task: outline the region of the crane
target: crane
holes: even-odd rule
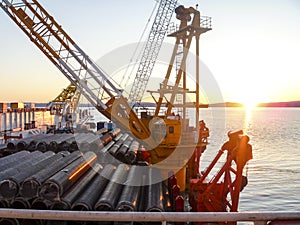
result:
[[[73,122],[72,118],[75,111],[78,106],[80,97],[80,91],[77,90],[76,86],[74,86],[71,82],[66,88],[62,90],[62,91],[54,100],[50,102],[47,106],[50,110],[51,115],[55,115],[59,117],[60,122]]]
[[[82,94],[98,111],[108,118],[114,121],[119,127],[132,132],[137,138],[151,146],[155,145],[151,139],[150,132],[148,128],[143,124],[132,110],[127,100],[123,97],[121,88],[100,68],[97,65],[76,43],[45,9],[41,6],[37,0],[2,0],[0,6],[30,39],[44,54]]]
[[[177,3],[177,0],[161,0],[150,32],[145,46],[133,84],[130,91],[128,98],[131,103],[131,105],[135,105],[136,103],[140,103],[144,93],[154,66],[166,33],[168,29],[169,25],[171,19]]]
[[[159,99],[155,101],[158,105],[154,116],[144,115],[140,119],[131,108],[127,100],[122,94],[122,89],[100,68],[91,59],[62,28],[46,10],[35,0],[0,0],[0,6],[8,15],[43,53],[99,112],[108,118],[113,120],[119,128],[129,131],[145,145],[151,156],[151,163],[159,166],[161,160],[166,160],[165,165],[176,169],[180,168],[178,179],[184,191],[186,182],[188,179],[190,199],[196,201],[195,210],[200,211],[204,209],[210,211],[216,209],[210,205],[217,205],[221,202],[231,206],[231,211],[237,211],[237,203],[243,182],[242,171],[245,165],[252,157],[252,150],[247,136],[241,136],[241,132],[229,135],[229,141],[223,145],[222,150],[210,166],[204,175],[199,180],[199,159],[207,144],[208,131],[204,129],[205,133],[201,132],[197,118],[197,128],[191,127],[178,116],[172,116],[171,111],[174,105],[174,99],[178,93],[185,96],[189,91],[184,83],[183,88],[179,87],[181,79],[185,80],[185,67],[187,55],[193,38],[196,38],[197,60],[199,56],[199,38],[201,34],[211,29],[209,19],[201,21],[200,14],[196,9],[179,6],[175,11],[181,23],[179,30],[170,35],[176,37],[176,42],[165,79],[158,91]],[[227,161],[217,176],[208,184],[205,179],[225,149],[228,153]],[[184,50],[174,86],[168,84],[175,58],[178,53],[178,45],[183,44]],[[167,114],[162,117],[157,114],[161,107],[166,94],[172,94],[168,101]],[[199,110],[199,83],[197,82],[196,91],[190,91],[196,95],[196,109]],[[228,193],[232,194],[233,204],[228,204],[226,197]],[[235,171],[230,165],[233,161],[238,165]],[[231,172],[235,173],[235,181],[232,183]],[[196,67],[197,78],[199,74],[199,65],[197,62]],[[219,182],[220,177],[225,178],[225,183]],[[186,166],[189,170],[187,177],[185,176]],[[212,197],[211,190],[217,190]],[[208,22],[205,26],[200,22]],[[193,136],[199,131],[198,137]],[[223,206],[217,209],[224,210]],[[188,24],[192,19],[192,24]]]

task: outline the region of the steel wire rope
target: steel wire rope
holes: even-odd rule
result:
[[[139,47],[142,42],[143,37],[144,38],[146,31],[151,21],[160,1],[157,0],[151,13],[140,37],[137,43],[138,43],[133,53],[131,58],[130,59],[129,63],[126,68],[121,80],[120,81],[119,86],[122,87],[124,87],[124,93],[125,91],[125,87],[126,87],[133,72],[136,67],[136,63],[133,63],[134,59],[134,58],[137,53]],[[127,71],[128,73],[129,67],[133,64],[133,67],[131,71],[127,77],[127,79],[123,86],[122,85],[122,84],[126,77]],[[138,59],[140,58],[143,51],[144,46],[140,51],[137,58]]]

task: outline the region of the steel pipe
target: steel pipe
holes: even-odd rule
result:
[[[61,158],[63,157],[59,155],[56,155],[52,152],[48,151],[42,155],[42,157],[35,161],[33,161],[31,166],[29,167],[24,167],[24,169],[18,173],[14,174],[13,175],[8,177],[0,182],[0,195],[8,199],[13,198],[19,193],[19,189],[20,185],[23,180],[31,175],[32,175],[41,170],[52,163]]]
[[[91,167],[96,163],[97,157],[95,153],[91,152],[87,152],[81,157],[76,160],[67,166],[51,177],[43,184],[39,193],[41,197],[43,197],[49,200],[59,200],[64,193]]]
[[[0,208],[8,208],[10,204],[8,200],[9,199],[6,199],[2,197],[0,199]]]
[[[30,209],[31,205],[30,200],[26,199],[22,197],[17,197],[11,202],[10,207],[16,209]]]
[[[126,158],[128,161],[129,162],[132,164],[136,161],[137,154],[139,147],[139,143],[137,141],[133,140],[126,154]]]
[[[115,156],[116,158],[125,163],[129,162],[128,161],[126,158],[126,154],[131,144],[133,139],[130,137],[128,137],[121,147],[122,148],[119,148]]]
[[[92,133],[88,133],[87,137],[86,138],[80,145],[80,150],[89,151],[97,151],[98,149],[102,144],[102,141],[101,143],[100,139],[102,135],[100,135]]]
[[[91,182],[86,189],[74,202],[72,206],[73,211],[74,210],[83,211],[88,211],[93,209],[96,202],[99,198],[102,192],[103,192],[116,169],[116,167],[110,164],[107,164],[100,173],[96,175],[96,176]]]
[[[140,168],[137,166],[132,166],[130,169],[126,183],[123,189],[116,208],[119,211],[137,211],[138,209],[138,201],[140,189],[141,182],[140,175]]]
[[[66,210],[71,209],[72,205],[79,195],[84,192],[87,186],[91,181],[103,168],[100,164],[96,164],[91,168],[89,168],[89,169],[84,176],[79,179],[66,193],[64,193],[60,200],[55,202],[54,203],[51,207],[51,209],[58,210]]]
[[[82,156],[82,155],[83,154],[78,151],[77,151],[65,156],[59,161],[50,166],[31,176],[25,179],[20,188],[20,195],[26,198],[32,198],[38,196],[39,191],[41,186],[45,181],[58,172],[76,160]]]
[[[45,140],[47,145],[47,150],[50,150],[55,152],[64,151],[68,151],[72,152],[76,150],[78,150],[75,139],[74,134],[68,134],[65,133],[61,134],[54,134],[54,138]],[[75,142],[76,148],[74,145]]]
[[[30,140],[32,140],[32,137],[26,137],[28,138],[24,138],[20,140],[18,139],[13,140],[9,140],[7,144],[7,149],[12,150],[25,150],[25,146],[27,145],[26,143],[26,139],[29,140],[28,142],[29,144]],[[17,148],[18,143],[21,142],[21,140],[23,144],[24,142],[24,148],[20,149]],[[40,136],[38,135],[34,136],[36,137]]]
[[[36,159],[36,161],[39,160],[42,156],[43,158],[43,153],[38,151],[36,151],[31,153],[22,159],[22,162],[14,163],[16,164],[11,165],[11,167],[5,170],[0,172],[0,181],[9,177],[15,174],[19,173],[25,168],[32,165]]]
[[[118,150],[123,144],[128,137],[130,135],[126,134],[122,134],[124,135],[121,135],[120,139],[119,137],[118,139],[112,148],[109,149],[109,153],[114,156],[115,156]]]
[[[100,136],[100,140],[103,146],[104,146],[110,142],[113,138],[111,134],[109,133],[104,134],[101,138]]]
[[[101,196],[97,202],[94,207],[95,210],[100,211],[111,211],[115,209],[116,205],[117,204],[122,191],[124,183],[126,180],[129,170],[129,166],[125,164],[120,164],[117,168],[111,179]]]
[[[20,225],[20,224],[17,219],[11,218],[0,218],[0,225]]]
[[[161,182],[156,182],[161,180],[161,177],[160,170],[155,168],[150,168],[149,181],[148,197],[147,200],[148,200],[146,210],[148,212],[162,212],[164,211],[163,200],[163,195],[162,186]]]
[[[15,147],[15,149],[20,150],[27,150],[25,149],[32,150],[36,150],[36,145],[38,140],[43,139],[43,138],[52,136],[54,134],[40,134],[38,135],[30,136],[30,137],[22,139],[21,141],[18,141]]]
[[[53,203],[53,202],[43,198],[39,197],[35,198],[32,202],[31,207],[31,209],[43,210],[46,210],[50,209]]]
[[[59,151],[58,147],[60,142],[65,142],[69,144],[73,141],[74,141],[74,135],[72,134],[68,134],[65,133],[61,134],[55,134],[51,137],[43,139],[37,145],[37,149],[41,151],[45,151],[47,150],[57,152]]]
[[[30,154],[30,152],[25,150],[22,150],[22,151],[6,156],[2,158],[0,158],[0,171],[3,171],[9,168],[17,162],[24,161],[22,160],[27,158]]]

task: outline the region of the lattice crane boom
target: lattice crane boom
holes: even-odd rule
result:
[[[177,3],[177,0],[161,0],[149,35],[139,65],[129,96],[129,100],[132,104],[139,103],[143,96],[154,66],[165,36],[171,19]]]
[[[77,87],[90,103],[94,106],[103,114],[110,119],[112,119],[122,128],[130,129],[134,135],[141,139],[145,139],[149,137],[150,133],[147,127],[141,123],[135,113],[131,109],[127,101],[122,95],[122,91],[111,78],[102,71],[93,61],[71,38],[45,9],[39,4],[37,0],[0,0],[0,6],[9,16],[23,31],[30,39],[65,76],[71,83]]]

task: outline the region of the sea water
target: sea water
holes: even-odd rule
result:
[[[207,124],[211,131],[210,140],[211,144],[207,149],[202,158],[204,166],[210,163],[210,162],[222,145],[222,142],[227,140],[226,131],[234,131],[242,129],[250,138],[250,143],[253,149],[253,159],[249,161],[245,168],[248,179],[248,184],[240,194],[239,211],[300,211],[300,108],[254,108],[249,110],[242,108],[215,108],[213,109],[201,109],[201,118],[207,121]]]

